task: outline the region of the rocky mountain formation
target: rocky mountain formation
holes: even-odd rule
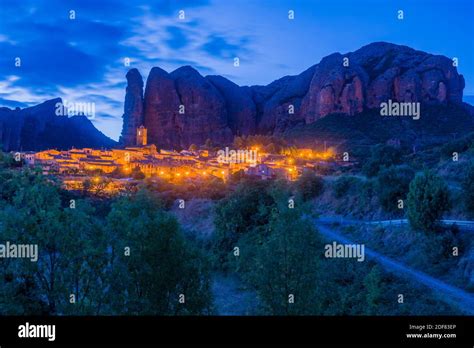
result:
[[[474,130],[474,108],[462,102],[464,81],[450,58],[418,51],[408,47],[378,41],[346,54],[335,53],[296,76],[286,76],[265,86],[240,86],[221,76],[204,76],[188,65],[169,73],[157,67],[151,69],[145,84],[138,69],[131,69],[126,75],[127,83],[120,145],[136,145],[136,128],[143,124],[148,130],[148,142],[166,148],[185,148],[194,143],[199,145],[210,139],[216,144],[230,143],[235,135],[264,134],[284,135],[307,142],[326,135],[328,139],[357,138],[368,144],[381,141],[391,136],[410,136],[410,142],[422,137],[431,139],[435,130],[438,141],[443,141],[443,136]],[[33,107],[12,109],[0,107],[0,143],[5,151],[28,150],[40,150],[48,148],[67,149],[73,147],[111,147],[117,144],[97,130],[86,116],[55,116],[55,106],[62,99],[54,99]],[[403,102],[420,102],[428,112],[417,121],[407,119],[390,121],[389,127],[378,115],[379,104],[389,100]],[[366,140],[369,131],[377,134]]]
[[[135,144],[135,128],[143,124],[148,130],[149,142],[164,147],[188,147],[191,143],[202,144],[209,138],[215,143],[229,143],[234,135],[263,134],[282,134],[297,125],[311,124],[330,114],[339,114],[355,116],[365,110],[380,108],[381,103],[389,100],[401,102],[419,102],[423,105],[462,105],[464,80],[450,58],[418,51],[408,47],[382,42],[373,43],[347,54],[334,53],[324,58],[317,64],[296,76],[286,76],[265,86],[239,86],[221,76],[203,76],[190,66],[184,66],[170,73],[156,67],[151,70],[144,86],[142,77],[137,69],[131,69],[127,75],[128,84],[125,99],[123,131],[120,142],[124,145]]]
[[[75,116],[69,117],[56,115],[56,107],[58,103],[62,103],[62,99],[56,98],[35,106],[22,109],[11,109],[4,107],[0,107],[0,143],[4,151],[35,151],[52,148],[61,149],[68,149],[75,147],[109,148],[115,145],[115,142],[96,129],[90,120],[85,116]]]

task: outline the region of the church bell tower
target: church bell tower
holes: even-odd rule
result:
[[[137,127],[136,145],[139,146],[146,146],[147,144],[147,130],[142,124],[138,129]]]

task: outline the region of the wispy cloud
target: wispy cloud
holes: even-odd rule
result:
[[[127,1],[102,1],[96,5],[91,1],[72,1],[68,4],[58,0],[49,0],[47,6],[31,1],[17,2],[6,0],[2,5],[2,13],[7,19],[2,25],[0,37],[0,49],[3,53],[0,57],[0,103],[6,106],[27,106],[39,103],[47,99],[60,97],[70,102],[87,102],[96,104],[96,117],[92,122],[106,134],[118,140],[120,132],[126,83],[125,76],[128,69],[137,66],[145,78],[152,66],[159,66],[171,71],[183,65],[193,65],[205,75],[218,72],[223,59],[227,59],[243,43],[241,38],[224,37],[224,33],[215,34],[213,28],[203,29],[200,23],[205,15],[201,12],[198,17],[196,9],[207,6],[209,1],[189,1],[178,3],[171,1],[150,1],[140,5]],[[182,20],[178,16],[181,9],[185,11],[186,18]],[[71,10],[75,11],[73,20],[68,17]],[[130,60],[130,66],[124,66],[125,59]],[[20,66],[16,66],[16,59],[20,60]]]

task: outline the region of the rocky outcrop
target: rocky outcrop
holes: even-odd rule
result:
[[[389,98],[399,101],[416,101],[431,104],[461,103],[464,86],[464,79],[453,65],[453,61],[446,57],[433,55],[403,46],[380,42],[365,46],[349,55],[352,61],[359,65],[367,71],[372,78],[368,87],[368,95],[376,96],[366,105],[370,108],[380,106],[379,101]],[[380,77],[384,78],[384,84],[380,83]]]
[[[315,70],[315,65],[297,76],[287,76],[273,82],[269,85],[264,87],[258,86],[252,86],[251,89],[259,111],[257,128],[260,133],[266,134],[276,132],[280,132],[304,120],[301,108],[303,97],[307,94],[309,86]]]
[[[318,64],[309,89],[302,106],[306,123],[311,123],[320,118],[332,113],[339,113],[351,115],[357,114],[365,108],[379,108],[381,103],[389,100],[403,102],[420,102],[428,104],[434,104],[461,103],[464,84],[463,76],[458,74],[450,58],[442,56],[435,56],[403,46],[380,42],[365,46],[354,52],[345,55],[335,54],[325,58]]]
[[[315,71],[310,84],[308,92],[302,102],[301,111],[305,118],[305,123],[311,123],[323,116],[334,113],[341,113],[351,115],[355,115],[363,110],[365,103],[365,91],[367,87],[369,79],[368,74],[360,66],[353,64],[348,66],[344,66],[344,56],[337,53],[325,58],[316,66]]]
[[[233,137],[232,132],[228,125],[228,115],[224,98],[212,83],[203,77],[192,67],[186,66],[176,70],[169,74],[160,68],[153,68],[147,80],[144,102],[144,124],[148,131],[148,141],[164,148],[181,147],[186,148],[193,144],[202,144],[208,139],[215,143],[226,143],[231,141]]]
[[[143,124],[143,80],[141,75],[137,69],[132,69],[126,74],[127,84],[124,107],[123,122],[122,134],[119,141],[121,145],[132,146],[136,144],[136,129]]]
[[[170,75],[175,82],[176,91],[180,100],[180,107],[182,111],[177,113],[175,121],[176,129],[180,137],[180,146],[187,147],[192,144],[202,144],[209,138],[214,144],[223,144],[232,141],[233,137],[232,132],[228,125],[228,115],[224,98],[214,86],[194,69],[189,66],[185,66],[173,71]]]
[[[159,145],[168,148],[173,148],[180,144],[182,135],[176,123],[179,111],[180,100],[176,90],[174,81],[170,75],[164,70],[155,67],[151,71],[148,77],[145,90],[144,109],[144,124],[148,131],[148,143]]]
[[[147,80],[143,108],[140,103],[141,78],[136,70],[127,74],[128,83],[124,119],[123,138],[134,139],[133,127],[139,126],[142,114],[144,124],[148,128],[149,142],[165,147],[186,147],[193,143],[202,144],[207,138],[219,144],[229,143],[234,135],[282,133],[298,124],[310,124],[329,114],[357,115],[366,109],[379,108],[381,103],[390,100],[404,102],[418,102],[437,105],[461,104],[464,85],[464,80],[448,57],[433,55],[406,47],[382,42],[367,45],[354,52],[345,54],[335,53],[322,59],[320,63],[311,67],[299,75],[283,77],[266,86],[241,87],[220,76],[203,77],[195,70],[188,66],[180,68],[169,74],[160,68],[152,68]]]
[[[53,148],[62,150],[77,147],[109,148],[115,145],[115,142],[96,129],[89,119],[85,116],[56,116],[57,106],[62,104],[62,100],[57,98],[29,108],[19,109],[0,108],[0,144],[2,144],[4,151],[35,151]]]
[[[208,76],[205,78],[212,83],[224,98],[227,115],[227,119],[228,125],[234,134],[239,135],[251,135],[256,133],[256,106],[252,98],[251,90],[248,88],[244,88],[240,87],[226,78],[219,76]]]

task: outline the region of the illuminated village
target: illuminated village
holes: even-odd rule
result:
[[[239,172],[246,176],[256,177],[263,180],[281,178],[291,181],[295,180],[306,170],[314,170],[319,166],[334,166],[337,162],[331,149],[324,152],[319,152],[309,149],[298,149],[297,153],[288,153],[280,154],[266,153],[257,146],[243,150],[231,150],[227,148],[220,150],[183,150],[179,152],[172,150],[159,149],[153,144],[147,144],[147,130],[142,126],[137,129],[137,141],[136,146],[131,147],[108,149],[98,149],[86,148],[61,151],[53,149],[37,152],[27,152],[19,153],[26,164],[32,167],[40,167],[44,175],[54,175],[60,178],[65,188],[69,190],[84,190],[86,181],[90,184],[97,184],[106,182],[105,192],[112,194],[120,192],[129,184],[140,181],[146,178],[157,178],[175,183],[179,183],[188,180],[207,180],[213,177],[218,178],[226,182],[232,174]]]

